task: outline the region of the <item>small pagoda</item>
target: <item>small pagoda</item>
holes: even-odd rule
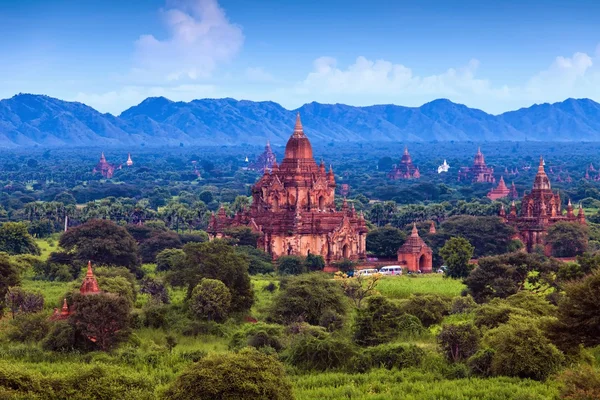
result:
[[[404,179],[417,179],[421,177],[418,167],[414,166],[410,155],[407,147],[405,147],[403,156],[402,156],[399,164],[393,166],[392,170],[388,174],[388,178],[393,180]]]
[[[248,165],[248,170],[258,171],[264,173],[265,171],[272,172],[273,165],[276,164],[276,156],[273,152],[270,145],[270,141],[267,141],[264,151],[257,158],[257,159]]]
[[[126,166],[130,167],[133,166],[133,161],[131,157],[131,155],[132,154],[128,153],[128,158],[126,162]]]
[[[86,275],[80,287],[80,294],[85,295],[91,295],[101,293],[96,277],[93,273],[91,261],[89,261],[88,264]],[[72,313],[69,308],[66,298],[63,301],[63,305],[60,311],[55,307],[54,312],[50,319],[53,320],[63,320],[68,318]]]
[[[488,198],[493,201],[498,199],[507,197],[510,195],[511,189],[509,189],[506,185],[504,180],[501,176],[498,186],[489,191],[487,195]]]
[[[112,178],[115,170],[117,169],[121,169],[121,165],[117,166],[118,165],[108,163],[105,156],[102,151],[101,157],[98,163],[93,170],[93,173],[100,173],[104,178],[108,179]]]
[[[410,236],[401,247],[397,250],[397,258],[400,265],[407,268],[409,272],[417,272],[428,273],[432,272],[432,268],[433,262],[432,257],[433,253],[431,249],[423,240],[419,235],[418,230],[415,223],[413,223],[412,231]],[[435,230],[434,224],[432,225],[434,230]]]
[[[486,165],[484,157],[479,147],[475,156],[473,165],[470,167],[461,167],[458,174],[458,181],[469,181],[477,183],[495,183],[494,173],[494,169]]]

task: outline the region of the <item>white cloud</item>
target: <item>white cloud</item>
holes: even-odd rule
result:
[[[143,35],[135,42],[135,67],[138,75],[159,77],[168,81],[176,81],[184,79],[193,80],[210,77],[218,64],[231,61],[241,48],[245,39],[240,27],[229,22],[224,11],[215,0],[180,0],[167,2],[170,7],[162,12],[168,33],[168,37],[162,40],[152,35]]]
[[[388,102],[405,105],[419,105],[424,102],[443,97],[491,112],[502,112],[507,110],[530,105],[535,102],[561,101],[568,97],[589,97],[600,102],[600,71],[597,67],[600,56],[600,44],[593,55],[580,52],[574,54],[570,57],[558,56],[546,70],[537,73],[525,82],[510,87],[506,85],[494,85],[490,80],[477,76],[480,65],[479,60],[473,59],[460,68],[450,68],[438,74],[422,76],[414,73],[409,67],[384,60],[370,60],[360,55],[353,64],[341,68],[335,59],[330,57],[320,57],[313,62],[313,69],[302,81],[297,83],[293,92],[296,97],[309,101],[345,102],[360,105]]]

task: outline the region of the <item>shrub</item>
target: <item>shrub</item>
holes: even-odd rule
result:
[[[426,327],[440,323],[444,317],[450,313],[450,309],[451,301],[447,298],[438,295],[428,294],[426,295],[413,295],[401,305],[401,309],[406,313],[416,316],[422,323]]]
[[[514,295],[508,297],[506,301],[509,305],[523,310],[536,316],[542,317],[545,316],[554,316],[556,313],[557,307],[551,304],[542,296],[526,291],[522,291]]]
[[[306,370],[325,371],[335,369],[341,369],[346,368],[356,352],[355,348],[350,342],[343,338],[326,333],[323,333],[317,336],[310,334],[297,335],[292,341],[289,347],[286,351],[285,357],[288,362],[297,367]]]
[[[564,361],[564,356],[543,334],[541,330],[530,321],[510,320],[509,322],[487,332],[484,338],[484,343],[495,351],[492,361],[491,370],[494,375],[502,375],[541,380],[558,371]]]
[[[480,328],[486,327],[487,328],[494,328],[507,322],[511,315],[529,315],[525,311],[515,307],[510,306],[505,300],[499,299],[494,299],[489,303],[476,308],[474,320],[475,325]]]
[[[279,325],[260,323],[254,324],[246,324],[232,334],[229,344],[229,349],[234,350],[239,350],[247,346],[258,348],[269,346],[279,352],[283,347],[282,339],[283,335],[283,327]]]
[[[5,303],[14,318],[17,313],[32,313],[42,311],[44,304],[44,296],[40,293],[27,292],[19,287],[13,287],[8,289],[5,298]]]
[[[245,255],[249,262],[248,271],[250,275],[261,274],[266,274],[274,272],[274,267],[271,255],[264,251],[251,246],[237,246],[236,251],[241,254]]]
[[[403,314],[399,307],[383,296],[374,296],[367,299],[366,305],[363,309],[359,309],[355,318],[354,335],[354,341],[358,344],[364,346],[376,345],[388,342],[392,340],[400,334],[400,326]]]
[[[321,274],[313,273],[290,278],[288,282],[282,287],[273,302],[269,315],[269,320],[278,323],[289,324],[295,322],[300,322],[305,321],[312,325],[317,325],[321,322],[321,318],[326,312],[331,311],[336,313],[343,317],[346,315],[347,309],[344,295],[341,288],[336,282]]]
[[[352,368],[360,372],[365,372],[372,368],[383,368],[390,369],[395,368],[399,369],[411,367],[416,367],[420,366],[425,355],[425,351],[413,344],[385,344],[364,349],[356,358]]]
[[[84,295],[76,294],[73,298],[73,309],[76,310],[69,318],[77,333],[87,338],[94,338],[93,342],[95,346],[101,350],[108,350],[125,340],[129,334],[131,305],[128,300],[120,296],[108,293],[91,295]]]
[[[226,334],[223,325],[217,323],[213,321],[191,321],[181,328],[181,333],[185,336],[211,335],[219,337],[224,337]]]
[[[211,399],[243,399],[247,400],[260,399],[287,400],[293,398],[292,387],[285,375],[283,365],[272,357],[263,354],[253,349],[245,349],[239,353],[211,354],[201,359],[187,368],[175,381],[170,387],[165,397],[171,400]]]
[[[489,348],[485,348],[478,351],[472,356],[469,359],[467,363],[472,373],[476,375],[484,377],[488,377],[492,375],[492,361],[495,354],[495,350]]]
[[[180,262],[181,260],[185,258],[185,254],[183,250],[179,249],[167,249],[162,251],[156,255],[156,271],[162,272],[163,271],[170,271],[176,263]]]
[[[588,365],[582,365],[574,369],[568,369],[562,372],[558,377],[561,387],[560,391],[561,399],[578,400],[591,400],[600,399],[600,371]]]
[[[151,278],[147,277],[141,281],[140,288],[140,292],[146,294],[150,295],[153,301],[157,303],[161,303],[168,304],[170,301],[169,294],[165,285],[161,282]]]
[[[277,285],[273,282],[269,282],[269,284],[264,287],[263,290],[268,292],[270,293],[274,293],[277,289]]]
[[[306,266],[302,257],[296,256],[283,256],[278,258],[277,262],[278,268],[278,273],[284,275],[298,275],[307,272]]]
[[[10,257],[5,253],[0,253],[0,315],[2,315],[4,310],[5,304],[5,297],[11,286],[14,286],[20,283],[20,276],[17,270],[11,262]]]
[[[43,313],[37,313],[33,314],[28,314],[18,315],[16,319],[11,320],[11,328],[9,331],[8,336],[10,340],[24,342],[30,341],[37,342],[43,339],[47,334],[49,330],[49,325],[48,316]]]
[[[162,328],[167,327],[167,315],[169,311],[169,306],[158,303],[153,303],[147,303],[143,310],[143,325],[147,327],[154,328]]]
[[[48,334],[43,341],[42,344],[43,349],[53,351],[68,351],[73,350],[76,346],[76,333],[74,328],[66,321],[56,321],[51,324],[51,328]]]
[[[480,339],[480,335],[479,331],[473,324],[466,324],[451,325],[453,324],[444,325],[437,338],[440,349],[448,361],[455,362],[459,362],[465,360],[473,355],[478,350]]]
[[[189,305],[190,309],[197,318],[212,321],[221,322],[225,320],[229,313],[231,302],[231,293],[224,283],[219,280],[213,279],[203,279],[194,289],[189,300]]]
[[[325,265],[325,261],[321,255],[308,254],[305,259],[305,263],[306,267],[309,272],[320,271],[324,269]]]
[[[472,297],[473,296],[468,295],[466,296],[458,296],[453,298],[451,305],[450,313],[453,314],[467,313],[474,310],[477,306],[477,304]]]
[[[135,289],[129,281],[125,278],[121,276],[108,277],[104,276],[98,276],[97,279],[99,287],[101,288],[103,292],[115,294],[125,299],[126,299],[132,307],[135,301],[136,293]]]

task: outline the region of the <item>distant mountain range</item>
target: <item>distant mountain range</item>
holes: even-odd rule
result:
[[[0,102],[0,147],[39,146],[102,146],[145,145],[149,146],[189,144],[214,145],[251,143],[262,144],[268,139],[275,144],[284,144],[292,132],[296,113],[300,112],[306,133],[313,142],[452,141],[600,141],[600,104],[588,99],[568,99],[559,103],[535,105],[495,116],[445,99],[434,100],[419,107],[406,107],[394,105],[380,105],[357,107],[340,104],[308,103],[296,110],[288,110],[273,102],[240,101],[228,98],[194,100],[190,102],[175,102],[162,97],[150,98],[116,116],[101,113],[90,107],[76,102],[68,102],[42,95],[20,94]]]

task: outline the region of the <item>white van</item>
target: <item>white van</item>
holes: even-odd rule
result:
[[[382,267],[379,271],[382,275],[402,275],[402,267],[397,265],[392,265],[394,266],[386,266]]]
[[[369,269],[365,269],[356,271],[354,275],[355,277],[360,276],[368,276],[373,275],[378,273],[378,270],[373,268]]]

